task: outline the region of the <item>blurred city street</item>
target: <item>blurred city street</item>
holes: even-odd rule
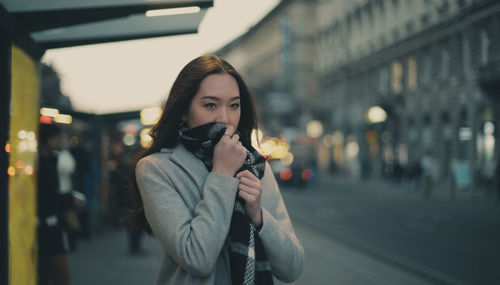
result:
[[[293,222],[308,225],[336,242],[350,247],[394,266],[428,278],[428,284],[494,284],[500,279],[498,258],[500,234],[500,207],[495,201],[478,199],[474,200],[463,198],[450,199],[446,192],[434,192],[427,199],[416,191],[411,191],[404,186],[380,180],[366,181],[351,181],[344,178],[333,178],[306,189],[281,189]],[[358,282],[338,284],[377,284],[376,279],[370,276],[369,283]],[[389,275],[384,275],[386,284],[410,284],[407,282],[391,282]],[[304,241],[306,249],[308,241]],[[331,251],[332,256],[338,254]],[[303,277],[308,276],[306,271]]]
[[[291,284],[492,284],[500,277],[495,260],[499,247],[496,242],[500,239],[500,208],[497,204],[481,200],[473,201],[449,200],[444,196],[435,195],[425,200],[415,192],[411,192],[390,182],[378,181],[365,182],[361,181],[352,182],[343,178],[331,178],[302,188],[282,187],[282,192],[298,236],[305,248],[306,258],[304,271],[298,280]],[[127,250],[125,231],[107,229],[95,233],[92,241],[80,241],[78,250],[70,255],[70,263],[72,271],[72,284],[153,284],[158,271],[162,249],[154,239],[146,237],[143,243],[148,255],[140,256],[130,256]]]

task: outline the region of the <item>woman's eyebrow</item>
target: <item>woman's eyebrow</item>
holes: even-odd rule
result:
[[[207,99],[211,100],[220,101],[221,99],[217,97],[213,96],[204,96],[200,99]]]
[[[210,96],[206,95],[208,96],[204,96],[200,99],[206,99],[218,101],[220,101],[222,100],[218,97],[214,96]],[[230,98],[230,101],[239,100],[240,98],[240,96],[237,96]]]

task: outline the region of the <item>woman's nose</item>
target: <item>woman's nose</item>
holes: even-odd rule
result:
[[[226,110],[222,108],[218,113],[217,116],[217,122],[227,124],[229,122],[228,117],[227,111]]]

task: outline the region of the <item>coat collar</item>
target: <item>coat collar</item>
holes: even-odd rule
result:
[[[179,165],[195,182],[200,190],[201,190],[206,178],[208,171],[206,167],[201,160],[188,150],[181,144],[178,144],[175,148],[171,149],[172,153],[171,157],[172,161]]]

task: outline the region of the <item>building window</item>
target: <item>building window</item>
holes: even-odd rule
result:
[[[408,60],[408,71],[407,84],[408,88],[410,91],[414,91],[417,89],[418,81],[418,75],[417,62],[415,58],[413,57],[409,57]]]
[[[379,31],[379,35],[381,38],[386,37],[388,30],[388,14],[387,16],[388,11],[382,7],[380,7],[379,13],[380,11],[379,18],[380,16],[379,24],[380,26]],[[381,45],[383,45],[384,44],[382,40],[381,41]]]
[[[387,67],[384,67],[379,70],[379,90],[382,95],[384,95],[388,94],[389,80],[390,79],[389,70]]]
[[[422,12],[421,17],[422,25],[424,26],[428,23],[431,16],[433,5],[431,2],[431,0],[423,0],[423,14]]]
[[[440,76],[442,79],[446,79],[449,76],[450,72],[450,55],[448,49],[444,48],[443,47],[441,54],[441,61]]]
[[[418,132],[417,127],[413,118],[409,118],[408,121],[408,138],[410,143],[414,143],[418,142]]]
[[[372,6],[373,27],[373,31],[375,39],[377,39],[380,37],[381,29],[381,18],[380,13],[381,15],[381,10],[377,5],[373,5],[375,6]]]
[[[421,134],[422,142],[424,149],[428,150],[432,145],[433,140],[432,131],[432,121],[430,115],[425,115],[423,119],[423,125],[421,130],[422,132]]]
[[[462,39],[462,69],[464,74],[467,74],[470,70],[471,65],[470,60],[470,42],[468,37],[464,35]]]
[[[403,90],[403,68],[400,62],[398,61],[394,61],[391,65],[391,88],[393,93],[396,94],[401,94]]]
[[[423,61],[423,65],[422,76],[421,76],[423,85],[424,84],[426,84],[430,82],[432,66],[432,63],[430,55],[426,54],[428,55],[425,55]]]
[[[483,30],[481,30],[480,35],[480,61],[481,65],[485,65],[488,63],[489,57],[489,48],[490,42],[487,31]]]

